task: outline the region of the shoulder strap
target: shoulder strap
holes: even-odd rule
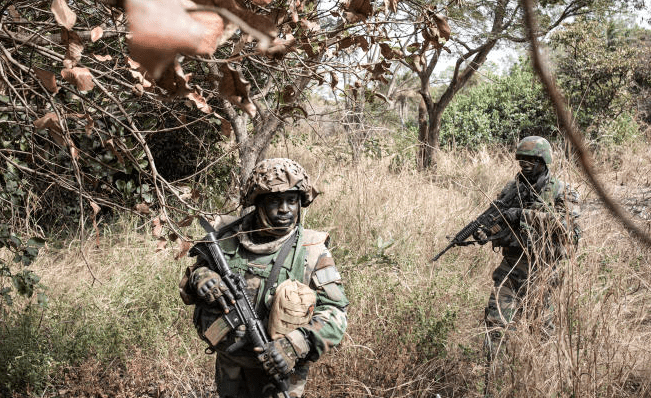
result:
[[[281,266],[283,265],[288,255],[290,250],[297,240],[298,234],[296,229],[291,237],[284,242],[280,250],[278,255],[275,260],[269,275],[266,280],[264,288],[261,295],[261,299],[259,303],[264,303],[265,298],[267,293],[271,287],[275,285],[279,275]],[[260,308],[257,308],[256,311],[260,314]],[[260,305],[261,308],[264,308],[264,305]]]

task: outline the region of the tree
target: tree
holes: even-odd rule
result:
[[[485,62],[489,53],[501,42],[525,43],[526,39],[523,32],[521,7],[517,1],[507,0],[479,1],[443,4],[405,2],[398,4],[400,10],[394,22],[395,31],[400,33],[393,36],[393,53],[404,54],[400,57],[390,56],[408,68],[419,78],[421,101],[419,108],[419,145],[418,164],[420,168],[427,168],[435,164],[435,152],[439,146],[442,115],[454,97],[469,81]],[[592,8],[605,6],[606,2],[578,0],[541,2],[537,10],[542,24],[537,36],[542,36],[568,19],[589,12]],[[437,99],[433,97],[430,90],[433,73],[439,62],[451,58],[455,64],[451,78],[444,85],[444,89]]]
[[[632,113],[638,102],[635,96],[642,95],[650,80],[648,65],[649,42],[644,40],[645,34],[643,30],[628,27],[624,21],[605,17],[597,18],[581,17],[552,34],[550,41],[551,48],[555,50],[554,55],[559,84],[575,114],[575,120],[580,128],[592,139],[602,138],[611,122]]]

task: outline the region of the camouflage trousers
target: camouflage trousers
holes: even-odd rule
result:
[[[282,393],[278,392],[268,375],[260,366],[256,358],[232,356],[220,352],[217,355],[215,376],[219,398],[242,398],[283,397]],[[309,365],[297,365],[289,376],[289,387],[288,392],[291,398],[299,398],[303,396],[309,369]]]
[[[538,274],[537,267],[532,266],[530,259],[523,253],[505,253],[500,265],[492,273],[493,286],[485,312],[485,321],[489,330],[514,328],[514,324],[523,310],[523,299],[537,299],[537,303],[528,303],[532,314],[540,315],[544,312],[543,316],[545,327],[550,326],[552,322],[551,317],[551,287],[558,285],[558,276],[554,268],[542,278]],[[534,290],[539,293],[535,298],[526,296]],[[539,288],[544,289],[539,292]]]

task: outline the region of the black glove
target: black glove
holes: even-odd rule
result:
[[[505,219],[509,224],[513,224],[519,221],[522,214],[522,208],[510,208],[506,210],[502,213],[502,214]]]
[[[228,312],[228,304],[234,303],[234,299],[228,288],[217,273],[206,267],[199,267],[192,273],[190,282],[200,299],[209,304],[217,302],[224,311],[224,312]]]
[[[288,374],[294,368],[297,359],[297,355],[292,345],[287,338],[284,337],[270,342],[265,345],[264,350],[258,349],[255,351],[261,352],[258,357],[262,363],[265,370],[269,375],[273,375],[277,374],[284,375]]]

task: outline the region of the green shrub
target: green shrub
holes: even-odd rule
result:
[[[522,137],[529,135],[539,135],[548,137],[556,134],[555,114],[529,64],[525,62],[515,66],[507,76],[490,76],[490,81],[472,87],[456,96],[443,115],[441,123],[441,143],[450,146],[461,146],[475,149],[484,144],[512,144]]]

